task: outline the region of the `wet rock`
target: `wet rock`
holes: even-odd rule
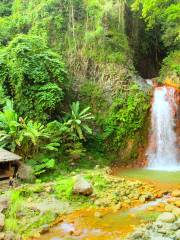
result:
[[[18,236],[17,236],[12,232],[6,232],[3,240],[19,240],[22,239]]]
[[[53,197],[48,197],[50,198],[45,199],[40,202],[33,202],[27,203],[26,207],[36,212],[36,211],[41,213],[42,214],[46,213],[47,212],[51,212],[55,214],[56,215],[70,212],[71,210],[71,209],[68,203],[60,201]]]
[[[154,224],[154,226],[158,228],[162,228],[163,226],[163,222],[157,220]]]
[[[76,194],[81,194],[87,196],[91,195],[93,192],[93,188],[91,183],[89,182],[83,177],[79,175],[75,177],[75,182],[73,188],[73,193]]]
[[[108,199],[98,199],[94,202],[96,206],[101,207],[109,207],[111,204],[113,202]]]
[[[169,212],[164,212],[166,213],[162,213],[158,218],[157,221],[166,222],[167,223],[171,223],[175,221],[176,219],[175,215],[174,214]]]
[[[176,227],[180,229],[180,218],[178,218],[178,219],[175,223],[175,225],[178,226]]]
[[[0,240],[4,240],[5,238],[5,234],[6,233],[2,232],[0,234]]]
[[[180,217],[180,208],[174,207],[173,211],[172,212],[176,217]]]
[[[165,207],[165,211],[170,212],[172,212],[174,210],[175,206],[171,204],[167,204]]]
[[[73,233],[74,237],[75,235],[76,237],[81,235],[82,234],[81,230],[75,230]]]
[[[146,202],[146,198],[144,196],[140,196],[139,199],[139,200],[141,203],[145,203]]]
[[[122,207],[122,203],[120,202],[114,207],[118,210],[120,210]]]
[[[131,235],[128,239],[131,240],[139,239],[143,239],[143,235],[144,235],[143,231],[141,230],[142,229],[138,230]]]
[[[34,174],[32,173],[34,172],[32,167],[23,163],[22,162],[18,170],[17,174],[20,179],[25,180],[31,180],[35,178]]]
[[[176,201],[174,203],[179,209],[180,207],[180,200]]]
[[[177,232],[176,230],[175,236],[175,240],[180,240],[180,228]]]
[[[147,225],[141,226],[137,229],[136,229],[134,233],[130,234],[130,236],[126,239],[131,240],[176,240],[180,240],[179,235],[180,234],[178,229],[180,229],[180,218],[176,219],[175,215],[171,213],[167,212],[165,212],[159,216],[155,222]]]
[[[45,233],[49,232],[50,228],[51,227],[47,224],[46,224],[42,226],[41,227],[40,232],[41,234],[45,234]]]
[[[0,213],[0,231],[2,231],[4,227],[5,223],[5,218],[4,214]]]
[[[180,190],[178,189],[174,191],[173,190],[172,195],[174,197],[180,197]]]
[[[98,218],[102,218],[103,216],[104,215],[100,212],[95,212],[94,216]]]
[[[9,196],[7,195],[4,195],[0,196],[0,213],[4,210],[8,208],[9,202]]]

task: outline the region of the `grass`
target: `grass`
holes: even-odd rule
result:
[[[100,170],[101,169],[107,166],[110,166],[113,161],[114,161],[114,157],[113,155],[109,156],[110,155],[106,156],[105,155],[99,152],[96,152],[92,151],[84,157],[83,157],[79,160],[73,165],[71,165],[71,159],[67,158],[64,158],[60,159],[55,170],[50,172],[46,172],[46,173],[41,175],[39,179],[43,182],[55,181],[54,180],[59,178],[59,176],[72,176],[73,173],[76,174],[90,170],[90,171],[94,170],[95,166],[99,166]]]

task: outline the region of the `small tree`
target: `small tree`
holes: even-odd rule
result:
[[[73,137],[73,140],[85,140],[85,136],[84,133],[92,134],[92,130],[87,124],[88,121],[94,119],[94,117],[90,111],[90,107],[87,107],[82,110],[80,110],[80,104],[78,100],[77,102],[73,102],[71,106],[70,105],[71,111],[71,115],[70,113],[69,119],[66,123],[67,126],[69,126]]]

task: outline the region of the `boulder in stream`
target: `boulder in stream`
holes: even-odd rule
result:
[[[178,188],[176,191],[175,189],[172,193],[172,196],[175,197],[180,197],[180,190]]]
[[[176,216],[172,213],[168,212],[163,212],[165,213],[160,214],[157,220],[158,221],[162,222],[171,223],[175,221],[176,220]]]
[[[176,232],[175,237],[175,239],[178,240],[180,240],[180,229]]]

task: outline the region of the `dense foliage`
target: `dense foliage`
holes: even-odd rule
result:
[[[147,178],[147,173],[140,170],[132,174],[127,172],[118,176],[112,176],[117,166],[142,166],[145,161],[145,152],[150,122],[150,100],[152,96],[152,88],[146,83],[145,78],[155,78],[159,75],[159,81],[167,79],[176,83],[180,84],[180,57],[179,46],[180,30],[179,26],[180,16],[180,5],[179,0],[0,0],[0,148],[4,148],[21,156],[22,160],[16,165],[16,161],[9,165],[8,176],[13,173],[16,178],[9,180],[9,184],[23,183],[15,189],[11,188],[0,200],[0,233],[0,239],[28,239],[32,237],[39,238],[39,234],[48,232],[53,223],[72,210],[88,207],[87,213],[100,219],[106,214],[105,208],[112,209],[114,213],[145,202],[162,196],[163,191],[156,189],[150,184],[127,180],[126,177],[142,177]],[[67,233],[67,237],[80,238],[81,232],[76,229]],[[150,222],[146,215],[138,220],[136,224]],[[92,210],[93,205],[104,210],[99,212]],[[176,210],[173,206],[171,214],[175,221]],[[119,230],[112,234],[107,234],[107,238],[119,234]],[[92,186],[86,180],[92,184],[93,194],[88,197],[88,193]],[[0,171],[6,173],[6,163],[4,164]],[[158,207],[158,211],[163,211],[166,207]],[[74,191],[74,186],[80,190]],[[131,221],[135,220],[133,213]],[[171,204],[178,205],[177,201]],[[0,195],[2,190],[0,186]]]
[[[26,35],[19,35],[12,40],[7,47],[3,48],[0,54],[0,67],[1,71],[0,75],[2,83],[8,96],[13,97],[17,111],[24,116],[30,116],[36,119],[45,119],[51,116],[53,112],[60,104],[63,98],[63,92],[62,88],[66,78],[64,65],[59,55],[58,55],[48,48],[42,38],[36,36]]]
[[[157,41],[153,41],[158,43],[158,37],[161,44],[158,50],[162,50],[162,49],[166,51],[167,58],[163,61],[163,68],[161,71],[161,75],[162,79],[166,78],[165,74],[172,75],[172,74],[177,76],[171,80],[180,81],[178,66],[179,62],[180,40],[180,29],[179,25],[180,19],[180,4],[178,0],[135,0],[133,4],[132,3],[132,8],[135,12],[139,12],[140,15],[144,20],[146,24],[146,29],[154,33]]]
[[[105,128],[105,139],[110,139],[112,148],[116,151],[121,148],[125,148],[129,140],[135,138],[138,133],[143,129],[148,116],[145,114],[150,107],[149,100],[149,96],[139,89],[137,85],[132,85],[130,89],[128,94],[121,92],[116,98],[113,103],[109,112],[109,115],[106,121]],[[140,136],[138,140],[141,140]]]
[[[132,58],[134,55],[134,63],[138,70],[143,69],[144,77],[148,75],[147,70],[155,75],[159,69],[162,59],[166,56],[160,73],[162,79],[169,77],[177,80],[179,76],[179,2],[168,0],[164,1],[150,0],[106,0],[102,1],[94,0],[31,0],[27,1],[19,0],[2,0],[0,5],[0,116],[1,146],[20,154],[33,165],[36,175],[43,173],[46,169],[53,169],[61,158],[67,157],[72,161],[85,157],[89,150],[106,153],[109,149],[115,153],[123,152],[127,147],[129,154],[129,158],[122,154],[120,159],[129,161],[137,156],[137,149],[142,140],[137,134],[143,136],[142,131],[148,123],[149,99],[149,94],[143,91],[134,83],[137,78],[134,69]],[[134,146],[129,151],[129,145]]]

